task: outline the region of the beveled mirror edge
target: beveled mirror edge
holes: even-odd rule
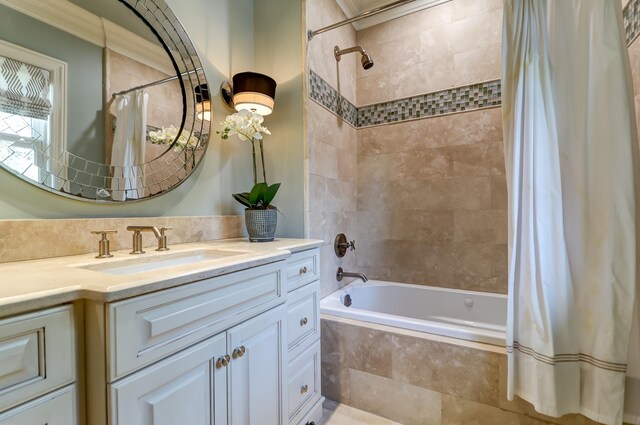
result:
[[[178,136],[162,155],[148,162],[130,167],[141,170],[146,169],[151,170],[150,176],[163,168],[162,159],[169,155],[173,155],[173,160],[185,156],[181,166],[166,178],[152,181],[150,185],[138,186],[133,189],[122,188],[122,191],[150,191],[142,197],[129,198],[128,194],[124,200],[113,200],[113,188],[110,199],[104,199],[82,196],[83,188],[89,188],[97,193],[101,189],[105,189],[107,185],[99,187],[74,183],[81,187],[79,194],[69,193],[43,183],[50,176],[52,180],[61,179],[59,174],[50,173],[40,182],[27,178],[17,171],[3,165],[4,169],[14,176],[55,195],[87,203],[113,205],[144,201],[166,194],[182,184],[197,168],[204,158],[208,145],[212,126],[210,121],[196,119],[196,101],[194,91],[195,87],[208,83],[194,45],[182,24],[164,0],[118,0],[135,13],[154,32],[173,63],[177,75],[189,72],[188,78],[178,78],[182,90],[183,110],[180,135],[185,131],[188,140],[197,135],[198,141],[196,148],[188,149],[186,144],[180,152],[175,151]],[[76,159],[98,167],[125,168],[92,162],[65,151],[64,161],[69,170],[74,170],[69,165]],[[12,3],[8,0],[0,0],[0,4]],[[100,176],[106,181],[113,177]],[[159,16],[165,20],[160,21]]]

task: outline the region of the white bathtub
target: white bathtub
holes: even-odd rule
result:
[[[503,295],[380,281],[370,281],[366,283],[352,283],[322,299],[321,304],[321,313],[385,325],[501,346],[505,346],[507,297]],[[351,298],[352,303],[349,308],[343,304],[348,294]]]

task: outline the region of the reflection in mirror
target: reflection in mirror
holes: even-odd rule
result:
[[[202,87],[207,87],[198,57],[183,28],[162,0],[2,0],[0,7],[0,164],[8,171],[47,190],[75,198],[97,202],[122,202],[155,196],[174,188],[188,177],[203,157],[210,128],[209,116],[201,112]]]

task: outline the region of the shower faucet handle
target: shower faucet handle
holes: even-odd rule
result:
[[[348,249],[352,251],[356,250],[355,244],[355,240],[350,241],[348,242],[345,234],[341,233],[336,236],[334,246],[334,250],[336,254],[339,258],[344,257]]]

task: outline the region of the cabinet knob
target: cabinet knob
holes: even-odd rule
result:
[[[315,425],[315,421],[310,421],[309,423],[308,421],[306,425]]]
[[[303,275],[307,273],[308,271],[307,267],[305,266],[301,268],[300,267],[299,274],[302,275]]]
[[[308,321],[308,319],[309,318],[305,317],[300,320],[300,326],[304,326],[307,325]]]
[[[243,346],[240,346],[240,347],[233,350],[232,355],[233,359],[236,359],[241,357],[245,354],[246,350],[247,349]]]
[[[218,358],[216,362],[216,368],[219,369],[227,366],[230,360],[230,359],[229,355],[225,355],[223,356]]]
[[[305,394],[308,390],[309,388],[307,384],[306,384],[301,387],[300,392],[301,394]]]

